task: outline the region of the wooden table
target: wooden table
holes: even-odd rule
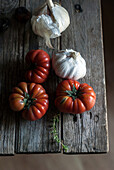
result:
[[[50,97],[50,106],[48,111],[42,119],[32,122],[23,120],[21,117],[21,113],[15,113],[10,110],[8,100],[12,87],[16,86],[20,82],[25,80],[24,76],[25,70],[25,56],[28,51],[32,49],[42,49],[49,53],[52,57],[53,50],[46,48],[44,40],[40,37],[35,35],[31,30],[30,23],[24,24],[18,23],[12,16],[12,12],[5,14],[12,20],[8,30],[0,35],[0,105],[0,155],[11,155],[15,153],[59,153],[61,152],[70,154],[95,153],[104,153],[108,151],[108,135],[107,116],[106,97],[105,76],[104,61],[103,46],[102,31],[101,8],[100,0],[61,0],[62,6],[66,8],[69,12],[71,20],[71,23],[67,30],[63,33],[61,37],[52,41],[55,51],[62,49],[71,48],[80,52],[85,59],[87,64],[87,73],[85,77],[78,82],[86,82],[94,88],[97,97],[95,106],[91,110],[80,115],[78,113],[75,118],[72,114],[63,114],[58,112],[54,105],[55,91],[57,85],[61,80],[57,77],[52,69],[51,70],[48,80],[43,85]],[[56,124],[59,138],[68,146],[68,150],[66,151],[61,148],[61,145],[55,142],[51,133],[51,129],[53,122],[53,117],[59,113],[59,122]],[[19,0],[18,6],[24,6],[32,11],[38,6],[40,6],[45,0]],[[81,13],[76,13],[74,6],[76,4],[80,4],[83,10]]]

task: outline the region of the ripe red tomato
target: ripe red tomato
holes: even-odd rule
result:
[[[73,80],[63,80],[58,86],[56,92],[55,106],[62,112],[77,114],[78,113],[82,113],[86,111],[91,109],[94,105],[96,100],[96,95],[92,87],[85,83],[81,84],[77,81]]]
[[[41,118],[46,112],[48,108],[49,104],[48,95],[46,93],[45,89],[39,84],[32,83],[20,82],[17,87],[14,87],[12,93],[9,98],[10,105],[11,109],[15,111],[19,111],[23,110],[22,113],[22,117],[25,119],[33,121]]]
[[[29,66],[30,64],[30,69],[26,72],[25,76],[27,81],[37,83],[43,83],[47,78],[49,74],[50,64],[50,58],[49,56],[45,51],[41,50],[32,50],[28,52],[26,56],[26,61]]]

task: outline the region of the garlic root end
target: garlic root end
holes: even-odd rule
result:
[[[46,37],[45,39],[46,43],[46,47],[47,46],[52,49],[54,49],[54,47],[52,46],[50,38]]]
[[[70,58],[71,56],[73,59],[77,59],[75,58],[77,57],[75,52],[71,52],[70,54]]]

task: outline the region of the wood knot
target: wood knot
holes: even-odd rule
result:
[[[0,18],[0,33],[6,31],[8,28],[10,24],[10,22],[8,18]]]
[[[78,13],[83,12],[83,11],[80,4],[76,4],[75,7],[75,12]]]
[[[97,115],[94,116],[94,121],[97,123],[99,120],[99,116]]]

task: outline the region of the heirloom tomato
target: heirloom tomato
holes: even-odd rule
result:
[[[26,80],[30,82],[37,83],[43,83],[47,78],[49,74],[50,66],[50,58],[49,56],[45,51],[41,50],[32,50],[28,52],[26,56],[26,61],[29,66],[30,66],[25,75]]]
[[[39,84],[31,83],[22,82],[18,84],[18,86],[13,88],[12,93],[9,98],[10,106],[12,110],[17,111],[21,111],[22,109],[22,117],[25,119],[33,121],[41,118],[46,112],[48,108],[49,103],[48,96],[46,93],[45,89]]]
[[[78,81],[72,80],[63,80],[58,86],[56,92],[55,106],[62,112],[77,114],[78,113],[82,113],[89,110],[94,106],[96,99],[96,95],[92,87],[85,83],[80,84]]]

